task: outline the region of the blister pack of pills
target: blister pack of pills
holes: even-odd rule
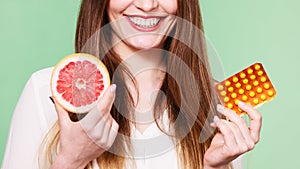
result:
[[[262,64],[260,63],[256,63],[239,72],[223,81],[216,84],[215,89],[221,102],[224,106],[233,110],[241,115],[245,113],[238,106],[239,100],[251,105],[256,108],[272,100],[276,95],[276,91],[267,74]]]

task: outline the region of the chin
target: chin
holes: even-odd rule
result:
[[[165,41],[162,35],[139,35],[141,36],[132,37],[125,40],[125,43],[133,48],[140,50],[145,50],[153,48],[162,48],[163,46],[164,41]]]

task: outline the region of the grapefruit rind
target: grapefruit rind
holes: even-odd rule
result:
[[[110,85],[110,79],[108,71],[105,65],[96,57],[92,55],[83,53],[77,53],[68,56],[64,58],[57,64],[53,70],[50,82],[52,96],[56,101],[59,105],[60,105],[65,109],[70,112],[79,114],[86,113],[92,109],[99,101],[102,96],[106,90]],[[100,71],[103,76],[103,82],[104,88],[97,99],[97,100],[85,106],[76,107],[62,98],[61,94],[57,92],[56,86],[57,88],[57,82],[59,79],[59,74],[61,69],[62,69],[68,64],[73,61],[73,62],[80,61],[85,61],[85,60],[89,61],[97,66],[97,69],[100,70]]]

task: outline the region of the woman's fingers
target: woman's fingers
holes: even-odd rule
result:
[[[112,124],[111,129],[108,136],[108,142],[112,143],[110,144],[112,145],[118,133],[119,126],[117,122],[113,119],[112,120]]]
[[[97,125],[97,124],[101,119],[103,116],[108,115],[109,115],[111,108],[114,102],[115,96],[116,85],[114,84],[113,84],[106,90],[104,94],[101,98],[96,106],[83,118],[80,122],[85,129],[89,129],[92,128]]]
[[[224,138],[224,141],[223,152],[227,154],[232,157],[235,157],[250,150],[250,149],[246,142],[244,137],[241,132],[240,128],[236,124],[223,119],[218,120],[214,120],[214,122],[219,129]],[[216,115],[215,119],[218,117]]]
[[[106,150],[110,148],[113,143],[118,132],[118,125],[111,115],[110,114],[104,116],[93,129],[94,130],[89,132],[89,133],[93,134],[89,136],[98,146]]]
[[[206,165],[210,163],[210,166],[214,166],[226,164],[230,162],[241,154],[253,149],[256,143],[258,142],[260,133],[261,123],[262,119],[260,114],[253,108],[249,105],[239,102],[239,107],[243,110],[247,112],[251,120],[250,129],[247,125],[246,122],[233,111],[224,107],[219,104],[217,108],[220,113],[226,116],[227,120],[223,119],[219,119],[216,115],[214,118],[214,122],[210,124],[212,127],[216,127],[220,130],[214,137],[211,143],[210,147],[205,154],[204,161]]]
[[[52,98],[53,102],[54,100],[54,104],[58,117],[58,119],[60,126],[68,126],[68,125],[73,122],[70,119],[68,112],[62,107],[58,104],[57,104],[56,100]],[[61,127],[63,128],[65,127]]]
[[[236,149],[232,151],[234,152],[233,153],[239,154],[238,155],[247,151],[250,149],[239,127],[234,123],[230,123],[232,122],[226,121],[224,120],[227,125],[231,130],[234,135],[235,141],[236,139],[237,146],[232,148]]]
[[[83,161],[79,163],[85,163],[97,157],[102,154],[105,150],[109,149],[114,142],[117,131],[111,129],[116,127],[115,120],[111,117],[110,111],[114,101],[115,95],[116,85],[111,85],[105,92],[98,105],[91,111],[81,120],[78,122],[72,122],[67,111],[58,104],[54,104],[57,112],[61,129],[60,136],[60,154],[69,154],[71,159],[74,158],[75,161],[81,160]],[[114,133],[114,137],[112,138],[111,133]]]
[[[96,144],[102,148],[106,150],[111,146],[108,146],[109,143],[108,142],[109,133],[111,129],[112,123],[112,119],[111,115],[105,115],[98,123],[94,128],[94,131],[97,132],[97,136],[96,136],[93,138]]]
[[[117,85],[113,84],[108,89],[100,100],[96,107],[103,112],[107,113],[108,111],[109,113],[114,102],[115,96],[116,86]]]
[[[230,109],[225,108],[221,105],[217,105],[218,112],[219,112],[228,118],[228,121],[229,119],[231,123],[232,122],[236,125],[237,125],[243,137],[245,143],[249,149],[253,149],[255,144],[253,138],[252,138],[248,127],[245,121],[238,115],[233,111]]]
[[[80,124],[83,129],[91,140],[97,145],[102,148],[106,150],[110,148],[113,143],[115,138],[114,136],[114,139],[110,139],[110,135],[114,120],[110,113],[111,108],[114,102],[115,96],[116,85],[114,84],[113,84],[106,90],[104,94],[99,101],[99,102],[80,122]]]
[[[224,137],[224,141],[225,145],[227,145],[229,147],[236,147],[237,143],[233,132],[227,124],[225,120],[221,119],[219,119],[216,115],[214,118],[214,122],[216,126],[217,127],[218,127],[220,131],[223,135]]]
[[[243,102],[239,102],[239,107],[246,112],[251,120],[250,123],[250,132],[251,136],[255,143],[257,143],[259,141],[260,137],[260,132],[262,124],[262,117],[260,113],[251,106]]]

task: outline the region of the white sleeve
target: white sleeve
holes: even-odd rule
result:
[[[56,114],[53,105],[49,99],[50,93],[49,85],[50,81],[49,78],[49,74],[51,69],[45,69],[33,74],[27,83],[20,97],[12,117],[10,129],[6,145],[6,149],[2,165],[2,169],[17,169],[21,168],[30,169],[38,169],[38,150],[41,142],[44,136],[56,119]]]
[[[241,155],[233,161],[233,165],[234,169],[243,169],[243,161],[244,155]]]

